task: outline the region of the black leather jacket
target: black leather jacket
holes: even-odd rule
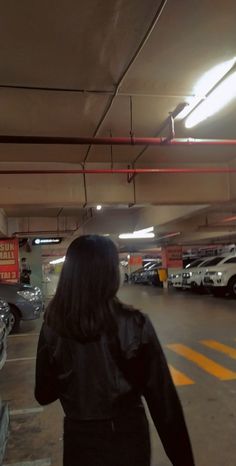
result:
[[[138,311],[122,308],[116,312],[117,330],[116,335],[103,335],[95,341],[82,342],[58,336],[55,332],[44,323],[42,327],[39,339],[37,355],[35,397],[40,404],[44,405],[59,399],[68,418],[78,420],[91,420],[111,419],[117,416],[125,416],[128,411],[136,408],[142,403],[141,396],[145,397],[150,412],[167,454],[174,466],[193,466],[194,462],[189,439],[181,406],[161,347],[153,327],[148,317]]]

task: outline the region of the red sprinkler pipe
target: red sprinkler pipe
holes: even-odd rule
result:
[[[0,175],[29,175],[64,174],[82,174],[86,175],[91,174],[99,175],[104,174],[129,174],[133,175],[140,174],[203,174],[232,173],[236,173],[236,168],[222,167],[199,167],[195,168],[153,168],[121,169],[78,169],[38,170],[0,170]]]
[[[169,145],[174,146],[178,145],[183,146],[188,146],[195,145],[200,146],[204,145],[217,146],[232,146],[236,145],[236,139],[198,139],[188,138],[170,139],[161,137],[133,137],[135,136],[127,137],[58,137],[36,136],[20,136],[2,135],[0,138],[0,144],[35,144],[42,145],[40,144],[77,145],[133,145],[142,146]]]

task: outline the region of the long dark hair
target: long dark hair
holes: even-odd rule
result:
[[[60,277],[56,293],[48,307],[45,316],[46,323],[62,336],[84,340],[88,340],[98,337],[102,331],[112,325],[112,305],[119,287],[120,280],[118,251],[115,245],[109,238],[96,235],[87,235],[79,237],[72,242],[68,249]]]

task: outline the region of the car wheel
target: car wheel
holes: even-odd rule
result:
[[[196,282],[191,282],[191,291],[196,292],[198,287],[197,286]]]
[[[11,329],[10,333],[16,333],[19,331],[20,323],[20,315],[18,309],[11,305],[10,306],[10,325]]]
[[[232,297],[236,298],[236,277],[232,277],[234,278],[231,278],[228,285],[227,290]]]

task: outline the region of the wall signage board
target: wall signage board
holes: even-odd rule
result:
[[[56,238],[35,238],[32,242],[33,245],[41,246],[46,245],[60,244],[62,242],[62,238],[58,237]]]
[[[168,246],[163,250],[162,259],[162,266],[165,268],[182,268],[183,266],[182,251],[182,247],[180,246]]]
[[[0,239],[0,281],[9,282],[18,282],[19,278],[19,245],[17,239]]]

